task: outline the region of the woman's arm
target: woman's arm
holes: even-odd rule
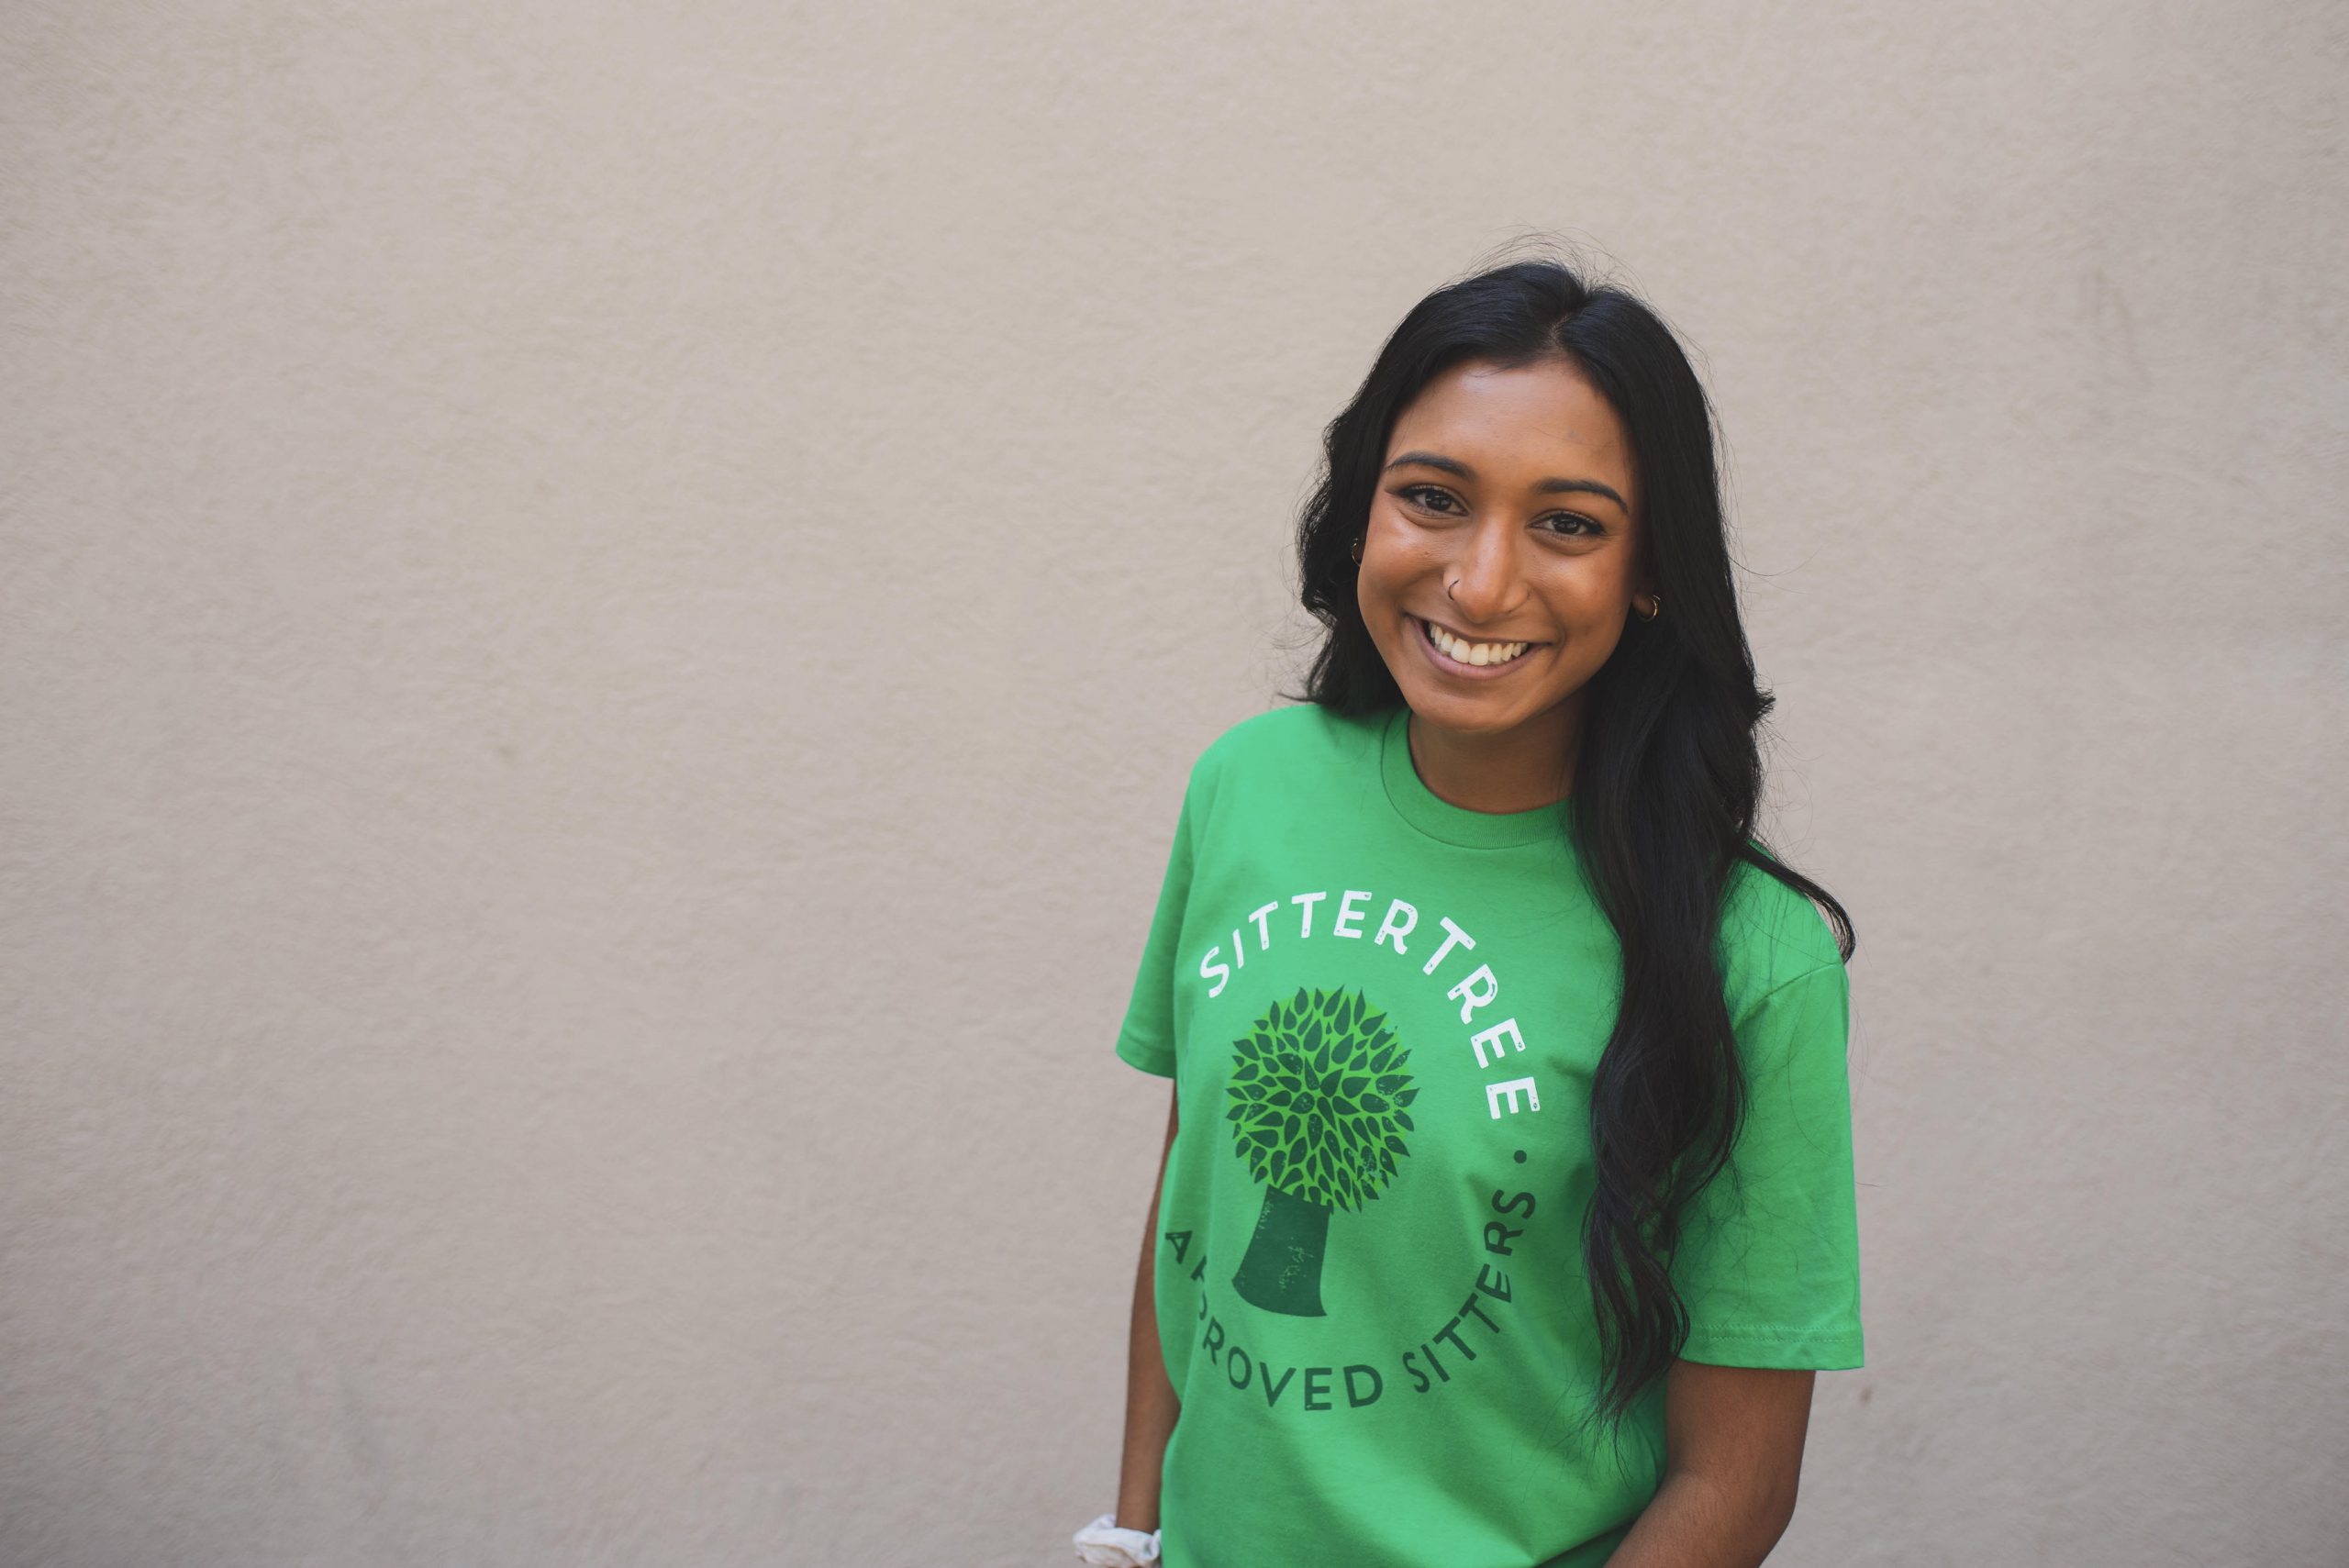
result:
[[[1158,1177],[1151,1197],[1132,1300],[1124,1445],[1115,1522],[1120,1528],[1149,1531],[1158,1529],[1162,1469],[1166,1443],[1179,1415],[1179,1399],[1166,1375],[1154,1313],[1154,1256],[1158,1237],[1158,1193],[1163,1183],[1165,1165],[1178,1126],[1177,1102],[1170,1090],[1169,1116]]]
[[[1775,1546],[1792,1518],[1815,1376],[1813,1371],[1719,1366],[1678,1360],[1665,1375],[1666,1460],[1664,1477],[1652,1501],[1607,1561],[1607,1568],[1757,1568]]]

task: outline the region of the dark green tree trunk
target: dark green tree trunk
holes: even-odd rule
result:
[[[1294,1196],[1274,1184],[1268,1187],[1254,1232],[1232,1284],[1241,1297],[1265,1310],[1294,1316],[1325,1316],[1319,1291],[1330,1209]]]

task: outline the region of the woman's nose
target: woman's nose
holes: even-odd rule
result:
[[[1514,601],[1518,573],[1514,539],[1504,526],[1481,526],[1469,533],[1464,551],[1450,563],[1450,596],[1466,616],[1480,621],[1495,620]]]

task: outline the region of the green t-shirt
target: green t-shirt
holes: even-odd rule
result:
[[[1499,815],[1460,808],[1429,791],[1411,762],[1403,707],[1355,719],[1308,703],[1243,719],[1206,748],[1193,769],[1117,1055],[1174,1082],[1181,1119],[1162,1186],[1154,1261],[1156,1321],[1166,1369],[1183,1407],[1163,1462],[1161,1536],[1165,1567],[1575,1568],[1601,1563],[1657,1490],[1664,1459],[1663,1381],[1651,1385],[1617,1451],[1596,1424],[1570,1432],[1595,1393],[1601,1364],[1579,1236],[1593,1184],[1587,1090],[1620,1000],[1620,945],[1575,862],[1564,806]],[[1683,1358],[1719,1364],[1821,1370],[1861,1366],[1855,1198],[1846,1063],[1847,977],[1828,926],[1809,900],[1765,873],[1740,865],[1720,926],[1725,994],[1753,1093],[1735,1168],[1699,1194],[1674,1265],[1693,1328]]]

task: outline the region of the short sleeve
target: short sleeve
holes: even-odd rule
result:
[[[1731,1162],[1690,1204],[1672,1272],[1691,1321],[1681,1359],[1720,1365],[1830,1370],[1864,1365],[1858,1273],[1856,1198],[1848,1068],[1849,981],[1840,957],[1775,986],[1734,1023],[1749,1088],[1747,1113]]]
[[[1174,985],[1178,950],[1192,874],[1191,792],[1186,788],[1184,807],[1178,817],[1162,885],[1115,1050],[1119,1058],[1148,1073],[1172,1078],[1175,1073]]]

